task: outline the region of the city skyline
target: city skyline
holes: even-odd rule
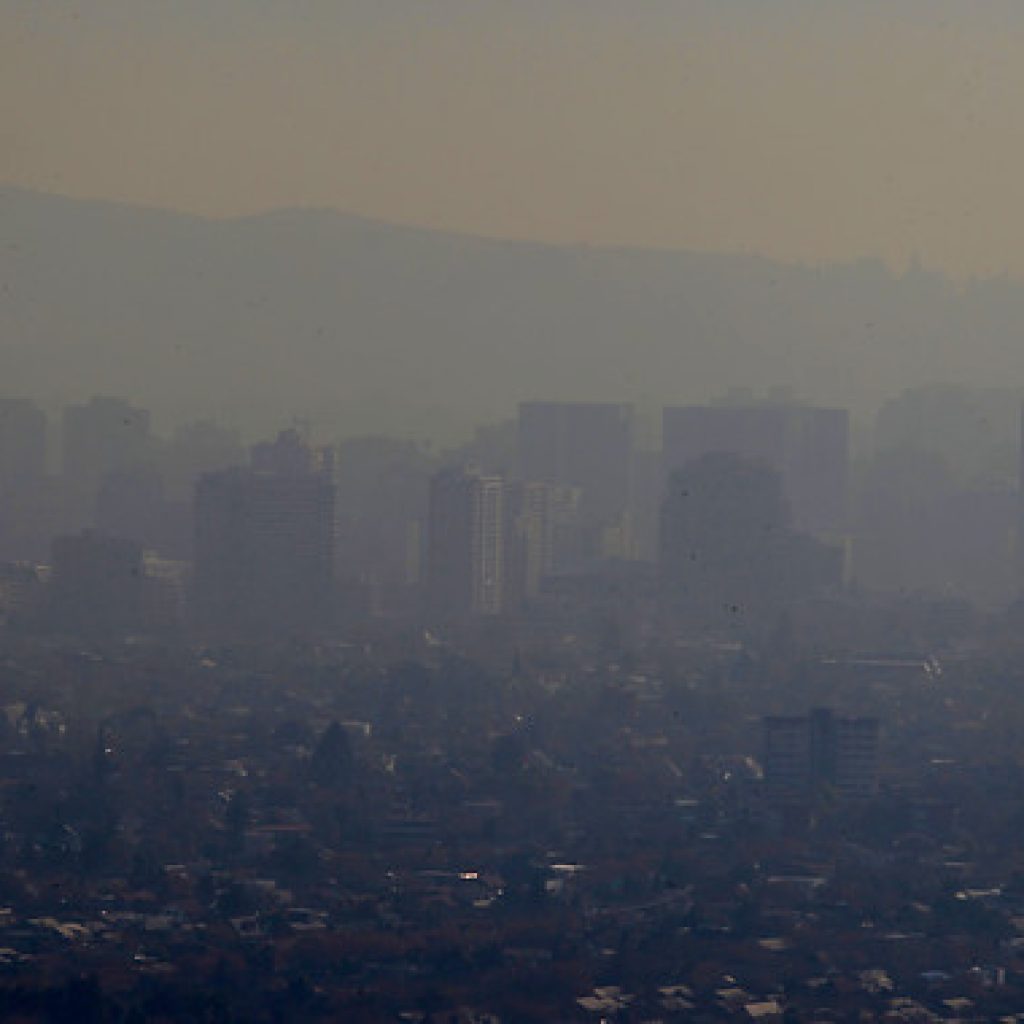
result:
[[[212,0],[0,0],[0,1019],[55,1024],[170,1022],[502,1024],[1024,1022],[1024,248],[1015,213],[1024,203],[1024,3],[1006,0]]]

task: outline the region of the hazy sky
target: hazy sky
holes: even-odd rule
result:
[[[72,195],[114,198],[223,216],[285,205],[323,205],[398,221],[509,237],[758,252],[804,261],[880,256],[900,266],[916,251],[924,263],[960,273],[1024,272],[1024,4],[1011,0],[456,0],[0,0],[0,181]]]

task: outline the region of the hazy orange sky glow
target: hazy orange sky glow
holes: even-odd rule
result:
[[[395,221],[498,236],[554,241],[757,252],[805,263],[877,256],[902,267],[916,252],[925,264],[959,275],[1024,272],[1024,243],[1015,216],[1024,203],[1024,13],[1018,3],[893,2],[609,0],[295,0],[180,0],[0,0],[0,182],[70,195],[108,198],[223,216],[287,206],[327,206]]]

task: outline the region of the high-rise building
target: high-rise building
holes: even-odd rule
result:
[[[505,485],[499,476],[483,476],[471,470],[444,469],[434,475],[430,482],[426,563],[426,578],[429,613],[433,618],[447,618],[468,615],[496,615],[503,611],[505,578]]]
[[[519,405],[517,435],[517,476],[524,480],[539,481],[579,490],[580,523],[592,533],[594,554],[599,554],[604,529],[621,527],[629,510],[631,489],[631,469],[634,443],[632,406],[614,403],[526,402]]]
[[[841,550],[793,530],[780,474],[764,461],[729,453],[711,452],[674,471],[667,486],[660,519],[660,573],[666,607],[682,615],[691,625],[706,628],[744,628],[749,622],[771,618],[790,603],[840,583],[842,572]]]
[[[317,632],[330,622],[333,606],[334,488],[329,457],[308,447],[295,431],[286,431],[273,443],[255,447],[251,465],[202,475],[197,485],[195,500],[195,543],[193,596],[195,625],[203,631],[257,635],[308,634]]]
[[[472,580],[472,609],[475,613],[487,615],[499,614],[503,609],[504,567],[504,485],[501,477],[480,477],[475,488],[472,540],[472,550],[474,570]]]
[[[876,790],[879,728],[879,719],[868,717],[849,718],[837,716],[827,709],[816,709],[806,716],[772,716],[764,718],[764,741],[763,764],[765,781],[770,798],[780,802],[799,802],[828,791],[839,799],[858,800],[870,798]]]
[[[819,535],[837,537],[845,531],[849,461],[849,419],[847,410],[767,403],[758,404],[667,407],[663,410],[662,433],[663,471],[664,479],[686,464],[708,453],[729,453],[763,461],[781,474],[796,529]]]

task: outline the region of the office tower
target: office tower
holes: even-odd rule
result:
[[[253,636],[307,635],[318,632],[330,622],[333,611],[334,488],[329,457],[308,447],[295,431],[284,431],[275,442],[254,447],[251,465],[205,474],[197,483],[195,500],[194,617],[196,626],[204,631]]]
[[[846,528],[847,481],[849,464],[848,415],[846,410],[809,407],[790,404],[752,404],[672,407],[663,409],[662,451],[664,477],[700,456],[714,452],[730,453],[761,460],[781,474],[796,529],[824,536],[839,537]]]
[[[764,775],[769,797],[780,802],[799,802],[823,794],[847,800],[869,799],[876,791],[879,726],[878,719],[865,717],[849,718],[836,716],[829,709],[815,709],[807,716],[771,716],[764,719]]]
[[[503,610],[505,558],[504,507],[504,483],[500,477],[484,476],[470,470],[443,469],[431,478],[429,494],[426,578],[430,617],[437,619],[475,615],[497,615]]]
[[[784,493],[781,475],[763,461],[717,451],[700,457],[672,474],[662,506],[660,526],[660,570],[666,606],[684,615],[692,624],[706,627],[741,626],[779,611],[789,602],[841,581],[841,551],[792,530],[789,506]]]
[[[580,527],[588,534],[587,545],[591,557],[602,555],[603,530],[622,527],[630,509],[631,481],[631,464],[633,452],[633,413],[630,405],[606,403],[528,402],[519,405],[517,435],[517,475],[520,479],[539,481],[579,490]]]
[[[17,487],[38,482],[45,474],[47,422],[45,414],[30,400],[15,398],[0,398],[0,490],[5,491]]]

